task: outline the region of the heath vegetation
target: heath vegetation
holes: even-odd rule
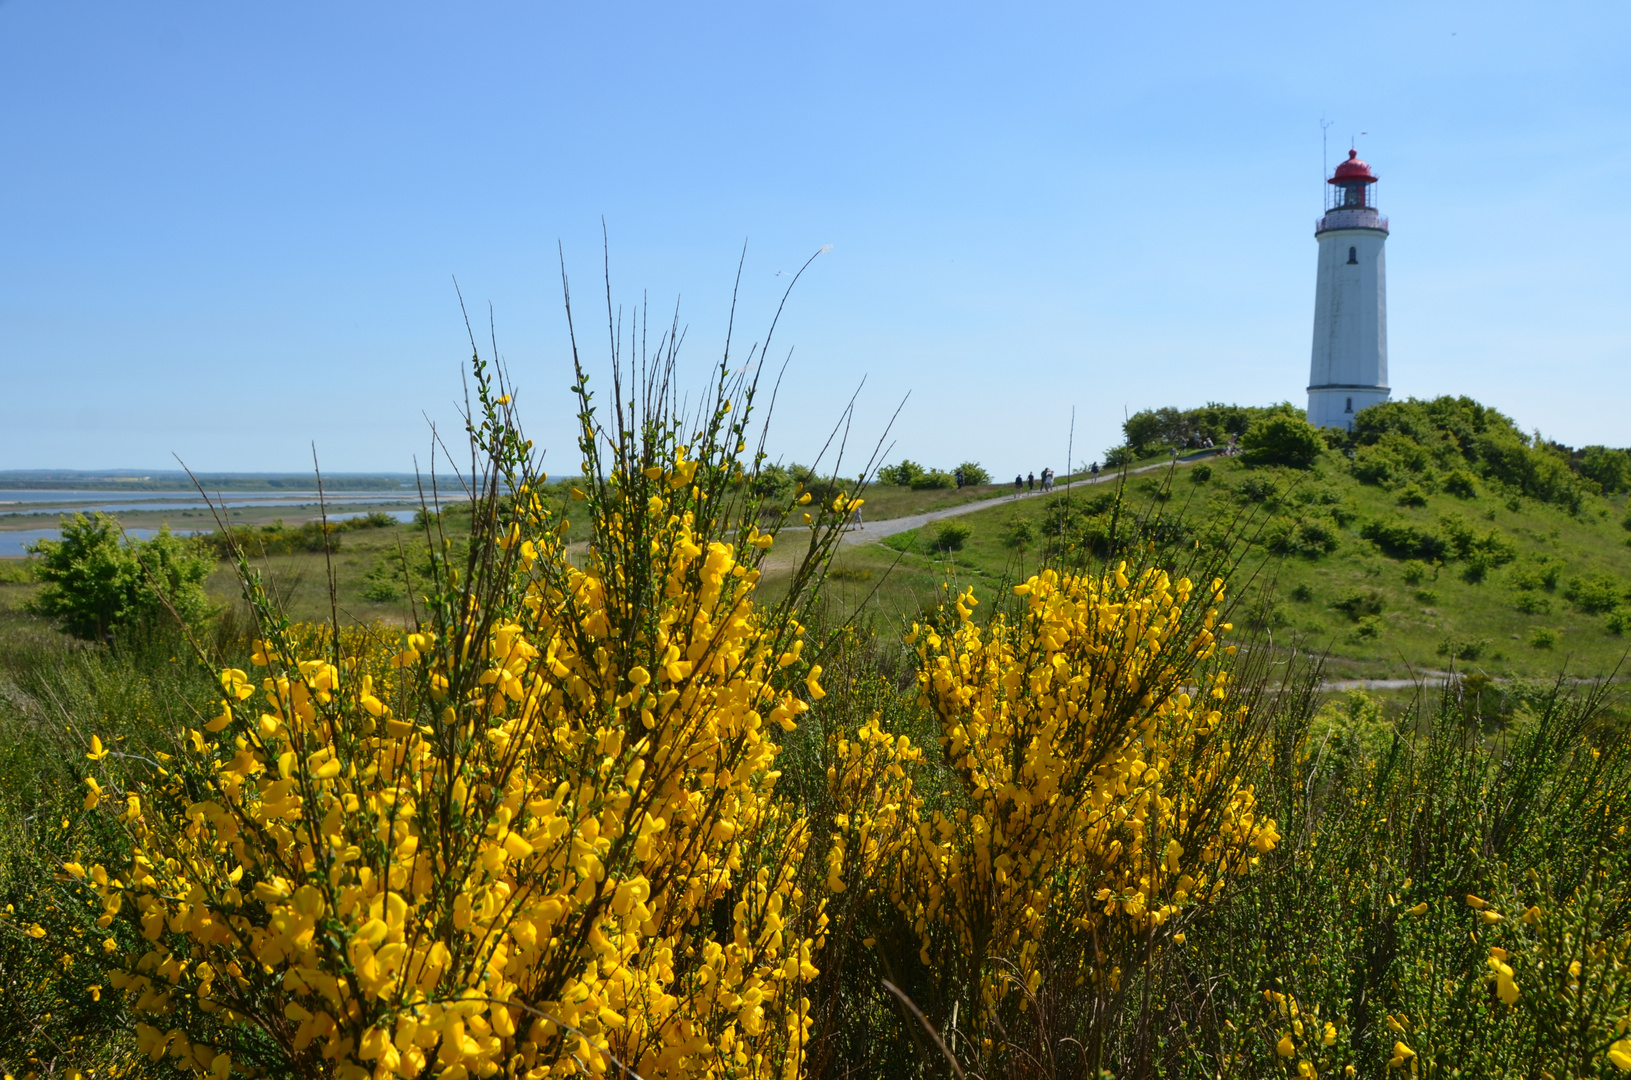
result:
[[[1016,502],[1001,521],[947,522],[895,553],[933,569],[937,594],[904,617],[835,601],[834,590],[882,585],[835,555],[844,528],[873,493],[937,475],[844,460],[796,473],[766,460],[752,362],[721,361],[701,407],[682,412],[673,340],[653,356],[612,357],[609,395],[597,400],[578,365],[577,474],[551,482],[516,413],[506,376],[476,356],[468,436],[478,464],[468,501],[426,509],[394,553],[372,554],[366,585],[391,595],[399,620],[346,618],[336,587],[321,618],[292,618],[267,570],[273,545],[313,543],[331,559],[332,529],[221,532],[243,599],[227,608],[202,599],[214,554],[172,538],[131,546],[91,519],[42,552],[35,610],[85,642],[19,623],[0,645],[0,1065],[17,1077],[1053,1077],[1604,1077],[1631,1070],[1631,756],[1610,685],[1465,676],[1392,711],[1365,694],[1325,695],[1320,665],[1272,638],[1276,604],[1325,605],[1360,642],[1386,636],[1398,592],[1502,587],[1603,623],[1624,609],[1623,577],[1534,555],[1506,521],[1476,511],[1519,499],[1596,520],[1625,477],[1611,451],[1568,454],[1519,435],[1499,414],[1447,399],[1370,409],[1351,438],[1329,440],[1284,410],[1163,411],[1149,433],[1129,420],[1128,446],[1212,429],[1237,436],[1245,454],[1188,474]],[[1280,566],[1313,566],[1362,543],[1400,582],[1265,589]],[[90,559],[117,566],[118,592],[80,597]]]

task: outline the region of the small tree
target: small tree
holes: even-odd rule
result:
[[[1245,461],[1252,465],[1280,465],[1298,468],[1310,468],[1324,445],[1317,431],[1302,418],[1281,414],[1253,425],[1241,439]]]
[[[886,466],[878,470],[878,477],[883,482],[903,486],[914,486],[914,482],[928,472],[924,467],[906,458],[894,466]]]
[[[61,520],[61,540],[42,540],[28,548],[40,557],[36,574],[46,584],[28,604],[28,610],[57,622],[67,633],[90,640],[109,641],[119,632],[138,625],[155,625],[165,614],[165,600],[184,623],[196,623],[208,614],[209,606],[202,585],[216,563],[197,541],[174,536],[166,527],[148,541],[124,542],[118,519],[97,511],[90,519],[81,513]]]
[[[985,485],[991,483],[991,477],[988,471],[977,462],[967,461],[958,466],[954,472],[962,472],[963,482],[966,485]]]

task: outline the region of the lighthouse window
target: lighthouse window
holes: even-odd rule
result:
[[[1345,413],[1353,414],[1353,401],[1352,397],[1347,397],[1346,400]]]
[[[1355,265],[1358,263],[1357,256],[1357,250],[1356,246],[1350,246],[1348,258],[1348,265]]]

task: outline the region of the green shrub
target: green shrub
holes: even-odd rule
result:
[[[1299,583],[1290,592],[1290,597],[1299,602],[1310,602],[1313,598],[1313,591],[1307,583]]]
[[[1631,453],[1623,449],[1614,449],[1598,445],[1584,447],[1574,462],[1574,466],[1579,473],[1597,483],[1605,494],[1613,494],[1631,489]]]
[[[1116,469],[1134,462],[1137,458],[1137,454],[1133,448],[1126,445],[1120,445],[1106,450],[1104,458],[1104,467],[1108,469]]]
[[[1619,606],[1622,596],[1622,587],[1616,579],[1607,575],[1595,574],[1571,578],[1564,589],[1564,596],[1573,603],[1583,612],[1590,614],[1602,614],[1613,610]]]
[[[1400,489],[1395,498],[1396,503],[1401,506],[1412,507],[1421,507],[1427,505],[1427,498],[1426,493],[1419,484],[1412,482]]]
[[[929,471],[915,477],[910,483],[911,490],[936,490],[951,489],[956,487],[955,477],[947,473],[938,471]]]
[[[1265,503],[1274,499],[1278,493],[1278,488],[1273,479],[1267,476],[1248,476],[1237,485],[1236,491],[1246,501],[1256,503]]]
[[[1481,556],[1488,566],[1495,567],[1506,565],[1516,557],[1516,550],[1498,529],[1493,528],[1480,532],[1464,519],[1453,515],[1446,515],[1439,519],[1440,532],[1448,544],[1453,557],[1470,560]]]
[[[1514,588],[1523,591],[1542,589],[1549,591],[1555,591],[1559,579],[1560,565],[1549,557],[1537,561],[1514,565],[1508,572],[1510,582]]]
[[[1518,594],[1515,606],[1520,613],[1533,615],[1549,613],[1552,607],[1550,598],[1540,592],[1526,591]]]
[[[962,472],[964,485],[986,485],[991,483],[991,477],[988,471],[977,462],[967,461],[958,466],[952,473]]]
[[[1147,476],[1138,481],[1137,488],[1147,497],[1158,502],[1164,502],[1170,499],[1172,492],[1165,478],[1167,474],[1163,473],[1158,476]]]
[[[912,487],[917,479],[923,476],[927,471],[924,467],[906,458],[895,466],[886,466],[878,470],[878,478],[883,482],[899,486]]]
[[[1332,604],[1334,608],[1347,614],[1349,618],[1357,622],[1367,616],[1379,616],[1383,609],[1384,596],[1375,588],[1357,588],[1350,590]]]
[[[252,556],[266,556],[339,551],[341,544],[341,525],[336,522],[309,521],[292,528],[280,520],[260,527],[238,526],[209,534],[201,539],[214,551],[218,558],[231,558],[235,547]]]
[[[1441,640],[1436,650],[1438,655],[1457,660],[1478,661],[1488,649],[1490,644],[1489,639],[1481,639],[1464,640],[1451,637]]]
[[[210,607],[201,585],[216,565],[213,556],[195,539],[177,537],[166,528],[150,540],[125,542],[117,519],[97,511],[90,519],[81,514],[61,520],[61,540],[42,540],[28,549],[39,557],[35,572],[46,585],[27,603],[28,610],[56,622],[64,631],[87,640],[108,641],[139,627],[157,627],[169,621],[163,596],[183,622],[195,626],[207,617]]]
[[[1437,531],[1397,520],[1384,521],[1372,520],[1361,525],[1360,535],[1373,543],[1385,553],[1397,558],[1442,561],[1450,552],[1450,543]]]
[[[1446,492],[1457,497],[1466,499],[1477,498],[1478,490],[1476,478],[1469,470],[1462,468],[1453,470],[1444,477],[1443,486]]]
[[[1557,633],[1551,629],[1542,627],[1533,629],[1528,640],[1530,645],[1536,649],[1549,650],[1554,648],[1558,639]]]
[[[1611,633],[1617,636],[1622,635],[1631,627],[1631,612],[1624,608],[1619,608],[1609,613],[1605,621],[1605,628]]]
[[[1293,521],[1278,518],[1265,529],[1264,539],[1270,550],[1280,554],[1294,554],[1317,558],[1336,550],[1340,541],[1340,530],[1335,521],[1328,516],[1312,514]]]
[[[1421,584],[1427,576],[1429,570],[1433,570],[1436,577],[1436,570],[1427,563],[1420,560],[1411,559],[1405,562],[1403,568],[1403,579],[1405,583],[1413,586]]]
[[[337,528],[342,531],[354,531],[379,528],[392,527],[398,524],[397,519],[389,513],[382,511],[373,511],[354,517],[344,519],[335,523]]]
[[[961,549],[972,535],[973,531],[971,527],[961,522],[949,521],[940,524],[928,541],[929,550],[939,554],[950,554]]]
[[[27,584],[36,581],[36,565],[34,560],[28,559],[0,559],[0,584]]]
[[[1023,552],[1033,546],[1036,540],[1036,529],[1031,521],[1022,518],[1013,520],[1006,525],[1002,534],[1002,543],[1006,547]]]
[[[1302,469],[1310,468],[1324,446],[1318,432],[1304,420],[1295,416],[1279,415],[1252,426],[1241,439],[1244,462],[1252,466],[1278,465]]]
[[[364,577],[365,583],[363,594],[365,599],[375,602],[389,602],[399,599],[402,595],[401,570],[399,565],[394,565],[391,556],[384,556],[376,559]]]
[[[1206,483],[1212,478],[1213,472],[1212,466],[1205,464],[1198,464],[1191,467],[1189,471],[1189,478],[1193,483],[1200,484]]]
[[[1379,637],[1385,627],[1383,620],[1378,615],[1367,615],[1359,619],[1351,632],[1351,636],[1354,640],[1361,641],[1373,640]]]

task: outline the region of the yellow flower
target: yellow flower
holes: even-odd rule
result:
[[[1401,1069],[1412,1059],[1416,1057],[1415,1052],[1400,1040],[1395,1042],[1392,1055],[1387,1063],[1390,1068]]]
[[[1283,1058],[1291,1058],[1295,1056],[1296,1052],[1295,1044],[1289,1035],[1282,1034],[1276,1045],[1276,1051],[1279,1056]]]
[[[1429,908],[1428,903],[1424,901],[1417,904],[1408,909],[1407,915],[1415,916],[1419,916],[1426,913]]]
[[[1622,1072],[1631,1071],[1631,1041],[1623,1038],[1612,1043],[1609,1047],[1607,1056],[1612,1064]]]
[[[85,756],[91,760],[100,760],[106,757],[110,751],[104,748],[99,736],[93,735],[92,740],[91,749]]]

